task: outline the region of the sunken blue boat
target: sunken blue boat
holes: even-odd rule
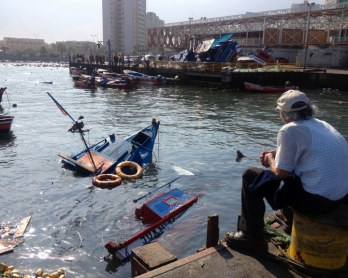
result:
[[[123,162],[134,162],[142,168],[147,165],[152,161],[152,154],[160,123],[157,119],[152,119],[152,123],[148,126],[142,129],[130,136],[124,139],[116,139],[116,135],[112,134],[100,141],[94,144],[88,146],[84,137],[84,133],[89,132],[89,128],[84,130],[83,116],[80,116],[76,122],[61,105],[48,93],[49,95],[56,104],[63,114],[69,116],[73,121],[73,125],[68,131],[79,133],[84,144],[84,149],[72,155],[58,154],[62,159],[62,163],[67,167],[75,171],[79,174],[86,175],[114,174],[116,171],[116,166]],[[131,173],[132,169],[129,165],[128,173]]]
[[[120,163],[126,161],[134,162],[141,166],[142,168],[147,165],[152,161],[152,154],[160,123],[153,118],[152,124],[144,128],[132,135],[124,139],[120,139],[116,140],[116,136],[112,134],[100,141],[88,147],[88,149],[84,149],[75,154],[68,156],[64,154],[60,153],[59,154],[65,166],[81,174],[85,173],[93,175],[98,174],[111,174],[115,173],[116,166]]]

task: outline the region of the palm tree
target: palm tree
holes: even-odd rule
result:
[[[3,52],[5,58],[6,52],[6,50],[10,49],[4,45],[3,44],[0,48]]]

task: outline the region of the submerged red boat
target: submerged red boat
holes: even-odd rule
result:
[[[163,193],[144,203],[140,209],[136,209],[135,216],[149,226],[123,242],[116,242],[110,241],[105,246],[109,254],[105,256],[105,260],[109,260],[113,257],[116,257],[121,260],[127,259],[130,255],[133,248],[145,245],[149,243],[163,234],[168,224],[171,223],[198,200],[198,196],[187,194],[177,188],[175,188],[166,193]]]
[[[247,90],[263,92],[271,92],[280,93],[289,90],[297,89],[297,87],[291,85],[291,83],[288,83],[284,86],[269,86],[254,84],[255,83],[244,82],[245,87]]]
[[[0,133],[8,133],[10,131],[11,127],[14,117],[15,116],[8,116],[1,114],[0,115]]]

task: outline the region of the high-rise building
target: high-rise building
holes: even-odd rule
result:
[[[108,40],[110,40],[110,46],[112,53],[118,52],[124,55],[130,54],[134,51],[138,53],[146,50],[146,0],[102,0],[103,24],[103,41],[105,45]]]
[[[146,15],[146,27],[147,29],[152,28],[160,27],[164,27],[165,22],[159,18],[156,14],[157,13],[151,12],[147,12]]]

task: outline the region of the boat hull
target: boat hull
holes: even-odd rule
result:
[[[100,84],[96,84],[101,87],[107,88],[120,89],[126,89],[134,87],[136,85],[133,83],[117,82],[110,82],[106,84],[98,83]]]
[[[142,73],[129,70],[124,70],[124,73],[130,77],[136,80],[141,84],[154,85],[162,85],[164,84],[164,80],[162,76],[151,76],[143,74]]]
[[[295,89],[295,87],[293,86],[262,86],[257,84],[246,82],[244,82],[245,87],[247,90],[254,91],[269,93],[282,93],[289,90]]]
[[[74,80],[73,78],[73,81],[75,85],[75,86],[83,88],[91,89],[95,89],[97,88],[96,84],[92,84],[90,83],[86,80]]]
[[[10,116],[0,115],[0,133],[9,133],[9,132],[11,128],[14,117],[15,116]]]

